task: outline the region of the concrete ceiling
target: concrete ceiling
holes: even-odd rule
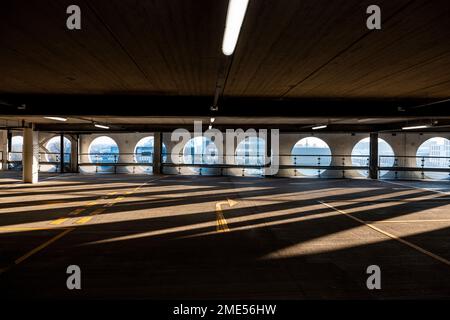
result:
[[[252,0],[249,5],[237,48],[226,77],[224,96],[241,96],[286,98],[311,97],[344,98],[422,98],[442,99],[450,97],[450,5],[448,0],[378,0],[377,4],[382,8],[383,30],[370,32],[365,26],[366,8],[374,1],[364,0],[276,0],[258,1]],[[66,0],[16,0],[0,2],[0,93],[75,94],[128,94],[213,96],[219,69],[223,59],[221,44],[228,0],[143,1],[127,0],[77,0],[82,12],[82,31],[68,31],[65,26],[66,8],[74,1]]]

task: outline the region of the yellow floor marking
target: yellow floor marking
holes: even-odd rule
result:
[[[227,224],[227,222],[225,218],[224,217],[222,212],[217,212],[216,219],[216,228],[217,232],[227,232],[230,230]]]
[[[64,236],[75,229],[72,228],[71,229],[67,229],[57,235],[46,242],[35,248],[27,253],[21,257],[15,260],[14,264],[16,265],[22,262],[33,255],[45,248],[51,244]]]
[[[0,231],[35,231],[48,230],[63,229],[67,229],[65,228],[58,228],[40,227],[2,227],[1,226]]]
[[[63,223],[68,220],[70,219],[68,218],[61,218],[56,220],[55,220],[50,223],[52,225],[59,225]]]
[[[91,220],[92,220],[93,217],[89,216],[88,217],[84,217],[79,219],[76,221],[75,220],[75,224],[83,224],[89,222]]]
[[[366,221],[364,222],[371,223],[414,223],[433,222],[450,222],[450,219],[428,219],[423,220],[395,220],[377,221]]]
[[[91,216],[96,215],[103,213],[106,209],[102,208],[98,208],[100,209],[97,209],[90,214]]]
[[[407,246],[432,258],[449,266],[450,266],[450,261],[431,252],[416,245],[397,236],[380,229],[375,226],[360,219],[342,210],[336,208],[322,201],[317,201],[327,207],[333,210],[343,214],[349,218],[358,222],[384,235],[392,239],[402,243]]]
[[[81,208],[77,209],[71,212],[69,215],[77,215],[85,211],[85,210],[84,208]]]
[[[219,232],[226,232],[230,230],[228,226],[227,222],[223,214],[222,208],[222,205],[226,205],[227,204],[231,207],[236,206],[237,202],[230,199],[226,200],[228,201],[223,201],[216,203],[216,231]]]
[[[87,206],[93,206],[97,204],[97,202],[89,202],[89,203],[85,205]]]
[[[118,197],[114,200],[116,201],[120,201],[124,199],[124,197],[122,196]]]
[[[128,194],[128,195],[133,193],[133,191],[127,191],[126,194]]]

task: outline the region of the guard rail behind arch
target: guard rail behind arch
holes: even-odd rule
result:
[[[182,168],[196,168],[198,174],[203,174],[209,169],[214,169],[218,175],[227,175],[231,169],[240,170],[240,175],[244,176],[249,175],[250,170],[260,170],[263,176],[263,169],[270,167],[271,163],[266,164],[264,155],[241,155],[229,157],[207,154],[179,154],[163,153],[161,164],[162,170],[175,168],[176,174],[181,174]],[[348,177],[347,173],[354,171],[369,171],[369,155],[320,155],[284,154],[272,157],[272,163],[278,162],[280,171],[289,176],[303,176],[302,170],[314,171],[316,177],[324,177],[324,171],[332,171],[339,172],[341,178]],[[439,174],[439,179],[450,179],[450,157],[422,156],[383,156],[379,157],[378,171],[393,173],[390,177],[400,179],[402,173],[416,173],[422,179],[429,178],[430,173]],[[118,173],[118,168],[129,168],[128,173],[143,173],[137,170],[140,166],[146,172],[150,172],[153,165],[153,153],[149,152],[141,153],[118,153],[78,154],[78,168],[93,167],[95,172],[101,172],[100,168],[107,168],[109,172]],[[39,167],[42,172],[45,167],[52,167],[55,171],[59,171],[61,163],[59,153],[39,153]],[[10,152],[7,156],[7,168],[11,170],[22,170],[22,152]],[[69,169],[72,161],[69,153],[65,153],[64,165]],[[0,161],[6,155],[0,152]]]

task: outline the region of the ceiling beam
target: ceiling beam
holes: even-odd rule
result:
[[[280,99],[241,97],[224,97],[217,112],[211,111],[211,96],[157,96],[135,95],[0,95],[0,116],[101,116],[122,117],[145,116],[192,116],[267,117],[337,118],[360,117],[392,117],[443,118],[450,117],[450,101],[439,101],[435,99],[388,99]]]

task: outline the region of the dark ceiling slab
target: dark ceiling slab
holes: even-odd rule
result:
[[[275,0],[253,1],[249,5],[239,42],[225,84],[224,97],[315,98],[382,99],[442,99],[450,97],[450,4],[448,0],[377,0],[382,10],[383,27],[382,31],[368,31],[365,25],[367,16],[366,9],[374,1],[364,0]],[[76,1],[82,10],[82,31],[70,31],[65,28],[66,8],[73,2],[69,0],[16,0],[0,2],[0,93],[33,94],[70,94],[184,96],[212,97],[214,93],[219,69],[223,60],[221,44],[228,0],[139,1],[133,0],[116,0]],[[198,105],[201,111],[210,106]]]

